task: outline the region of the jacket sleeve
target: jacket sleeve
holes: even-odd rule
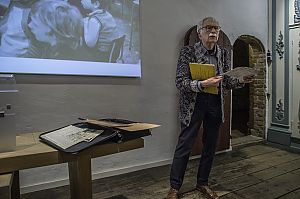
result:
[[[200,81],[198,80],[192,80],[190,71],[189,67],[189,63],[193,60],[194,53],[193,46],[186,46],[181,49],[180,54],[178,60],[176,76],[176,81],[175,79],[176,86],[180,91],[189,92],[201,92],[202,90],[201,91]]]
[[[228,89],[236,89],[241,88],[245,85],[242,83],[240,83],[238,78],[232,77],[225,75],[224,76],[223,82],[222,84],[223,88]],[[225,49],[222,49],[223,72],[225,73],[226,72],[230,70],[230,56],[229,52]]]

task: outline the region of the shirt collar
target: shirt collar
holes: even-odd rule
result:
[[[90,17],[96,14],[101,14],[105,13],[105,10],[101,9],[98,9],[88,14],[89,18]]]
[[[204,54],[207,55],[207,54],[212,55],[216,55],[217,49],[217,44],[214,46],[212,50],[213,50],[211,54],[209,51],[210,50],[207,50],[204,46],[202,42],[199,42]]]
[[[204,63],[208,62],[208,59],[206,55],[208,55],[207,49],[203,46],[202,42],[201,41],[194,44],[195,54],[195,61],[198,63]],[[214,55],[216,56],[217,60],[220,60],[221,58],[221,48],[216,44],[214,48]]]

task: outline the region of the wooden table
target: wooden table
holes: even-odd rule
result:
[[[16,150],[11,152],[6,152],[0,153],[0,174],[12,172],[18,173],[19,170],[44,166],[63,163],[68,163],[69,175],[71,198],[74,199],[92,199],[92,187],[91,164],[91,159],[93,158],[140,148],[144,147],[144,140],[140,138],[120,143],[111,143],[100,145],[95,145],[75,155],[71,154],[67,154],[59,151],[39,141],[39,133],[31,133],[29,134],[22,134],[17,137],[17,143]],[[18,187],[14,191],[18,192],[16,198],[20,197]]]

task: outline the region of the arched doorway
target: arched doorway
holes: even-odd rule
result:
[[[230,149],[230,128],[231,98],[230,91],[227,91],[227,92],[224,97],[225,102],[224,105],[225,123],[221,123],[219,138],[219,142],[217,150],[220,151],[226,150]],[[193,45],[197,42],[199,42],[199,40],[197,32],[197,26],[193,26],[186,32],[184,40],[184,45]],[[225,48],[231,53],[232,49],[232,47],[229,39],[227,35],[221,30],[219,36],[218,45],[219,45]],[[191,155],[197,155],[201,154],[202,146],[202,127],[201,127],[198,134],[198,138],[197,138],[192,151]]]
[[[232,138],[239,137],[250,134],[248,126],[249,126],[249,110],[250,106],[249,101],[249,84],[246,84],[243,88],[239,89],[233,90],[232,95],[232,124],[231,128],[232,132],[231,131]],[[249,44],[244,41],[240,39],[237,39],[234,44],[233,47],[233,68],[235,68],[241,66],[245,66],[249,67]]]
[[[234,42],[233,49],[233,68],[241,66],[254,68],[258,71],[258,75],[254,79],[253,83],[244,85],[246,86],[241,89],[233,90],[232,95],[232,125],[231,129],[233,138],[247,135],[251,134],[256,136],[263,137],[265,136],[266,114],[266,94],[265,90],[266,86],[266,59],[265,50],[261,42],[256,38],[252,36],[248,35],[242,35]]]

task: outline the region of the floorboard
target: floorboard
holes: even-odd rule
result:
[[[299,199],[300,193],[300,188],[299,188],[295,190],[294,190],[279,197],[277,198],[280,199]]]

